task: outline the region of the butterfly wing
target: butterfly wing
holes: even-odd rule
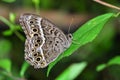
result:
[[[21,16],[19,22],[20,20],[20,23],[25,33],[27,38],[25,44],[25,60],[29,63],[35,67],[33,68],[42,68],[46,67],[46,66],[57,58],[64,50],[70,46],[71,42],[71,36],[67,36],[58,28],[51,22],[48,20],[44,18],[39,17],[38,15],[32,14],[25,14]]]
[[[41,27],[42,27],[45,39],[45,43],[43,45],[42,50],[43,48],[43,53],[48,64],[56,59],[62,52],[66,50],[66,48],[68,48],[69,47],[71,43],[63,32],[64,31],[62,31],[51,22],[48,20],[44,18],[43,18],[41,22]]]

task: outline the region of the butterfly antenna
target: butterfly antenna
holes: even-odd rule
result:
[[[72,18],[68,28],[68,35],[70,32],[70,28],[72,24],[74,19]]]

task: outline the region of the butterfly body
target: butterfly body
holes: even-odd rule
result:
[[[23,30],[24,30],[26,37],[27,38],[25,42],[25,60],[33,66],[35,67],[33,68],[43,68],[45,67],[55,60],[56,58],[70,46],[72,41],[72,36],[71,34],[65,35],[58,27],[48,20],[44,18],[41,18],[40,16],[33,14],[25,14],[21,16],[19,20]]]

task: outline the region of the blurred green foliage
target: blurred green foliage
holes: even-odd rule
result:
[[[103,70],[104,69],[109,66],[114,65],[120,65],[120,56],[115,56],[117,57],[112,58],[109,62],[105,64],[101,64],[97,66],[96,70],[99,71]]]
[[[3,58],[8,55],[12,47],[12,45],[9,40],[4,39],[0,39],[0,59]]]
[[[73,1],[67,0],[16,0],[1,0],[0,2],[0,6],[3,5],[8,7],[9,4],[10,8],[10,11],[11,9],[16,7],[16,8],[20,7],[25,8],[34,8],[37,14],[40,10],[59,10],[70,13],[86,13],[90,15],[88,16],[92,16],[89,14],[97,14],[106,13],[108,14],[105,14],[94,18],[83,25],[76,31],[73,34],[73,43],[68,50],[63,53],[59,58],[49,65],[48,70],[44,69],[34,70],[33,68],[29,67],[29,64],[24,61],[23,54],[18,54],[18,50],[17,52],[14,48],[13,49],[14,45],[17,45],[18,49],[25,51],[19,47],[20,40],[24,45],[25,38],[23,34],[22,30],[19,24],[16,24],[17,14],[12,12],[13,11],[9,12],[9,19],[6,18],[0,15],[0,21],[1,21],[9,27],[9,29],[5,30],[2,31],[0,35],[0,80],[26,80],[24,79],[31,80],[55,80],[53,79],[60,80],[75,80],[73,79],[82,80],[105,80],[105,78],[111,80],[120,80],[119,76],[120,70],[119,71],[120,60],[119,51],[120,47],[119,47],[119,43],[114,40],[115,37],[117,32],[115,30],[114,20],[109,21],[109,20],[113,15],[113,13],[109,13],[106,12],[117,12],[113,9],[111,9],[94,2],[90,0],[71,0]],[[105,0],[106,2],[119,6],[118,0]],[[62,65],[58,64],[58,67],[53,67],[60,60],[64,57],[66,57],[69,56],[69,58],[65,58],[65,61],[61,61]],[[75,57],[71,55],[74,51],[75,53]],[[17,56],[17,57],[11,53],[12,52],[18,55]],[[47,79],[46,75],[46,71],[49,76]],[[53,68],[53,72],[52,70],[50,75],[49,73],[52,68]],[[108,23],[105,28],[104,26],[108,21]],[[81,47],[77,52],[76,50],[80,47]],[[14,40],[15,41],[19,44],[15,44]],[[115,52],[117,49],[119,53]],[[104,76],[103,73],[108,75]],[[22,58],[22,61],[18,60]],[[88,44],[87,45],[88,42],[92,42]],[[0,27],[1,29],[1,24]],[[84,62],[81,61],[86,61]]]
[[[61,76],[60,74],[55,80],[73,80],[84,70],[87,65],[87,62],[83,62],[79,63],[75,63],[71,65],[62,73],[61,72]]]
[[[36,12],[38,13],[39,11],[40,0],[32,0],[35,5]]]
[[[4,22],[5,24],[9,26],[10,29],[3,32],[3,35],[7,36],[11,36],[14,32],[20,39],[20,40],[24,41],[24,37],[17,31],[22,29],[20,27],[18,24],[15,24],[15,18],[16,18],[14,13],[10,13],[9,16],[9,20],[11,21],[9,21],[5,18],[1,16],[0,15],[0,20]]]
[[[4,2],[11,3],[17,1],[15,0],[1,0]]]
[[[26,62],[24,62],[21,68],[20,72],[20,76],[23,77],[24,77],[26,69],[27,70],[29,66],[30,65]]]
[[[11,72],[11,61],[8,59],[2,59],[1,61],[0,59],[0,64],[1,62],[0,67],[2,68],[8,72]]]

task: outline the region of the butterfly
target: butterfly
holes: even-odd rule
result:
[[[33,68],[44,68],[46,67],[52,62],[62,53],[71,45],[72,41],[72,34],[64,34],[64,32],[57,27],[57,26],[47,19],[45,18],[43,18],[38,15],[34,14],[27,13],[22,15],[21,15],[19,19],[20,25],[21,25],[24,32],[26,36],[25,47],[25,60],[31,65],[35,67]]]

